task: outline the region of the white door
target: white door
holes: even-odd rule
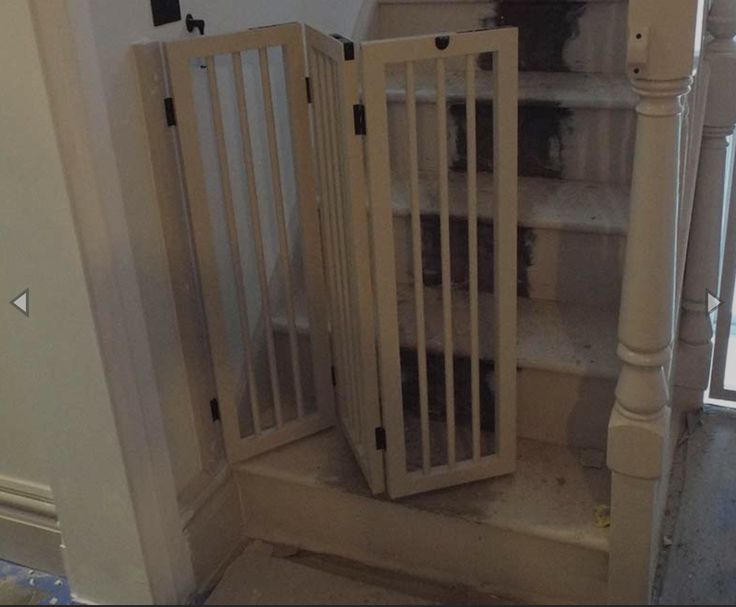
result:
[[[187,192],[227,449],[231,460],[240,460],[330,426],[334,420],[334,396],[331,378],[331,356],[327,320],[328,305],[311,153],[302,25],[294,23],[166,44]]]
[[[517,190],[517,30],[508,27],[495,30],[425,36],[367,42],[361,45],[377,324],[382,414],[387,437],[386,470],[388,492],[393,498],[511,472],[516,460],[516,282]],[[433,264],[435,274],[428,279],[427,264]]]

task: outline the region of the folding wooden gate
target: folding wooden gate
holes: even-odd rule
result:
[[[397,497],[513,471],[515,459],[516,193],[516,30],[511,28],[370,42],[357,47],[351,41],[293,23],[233,34],[169,43],[167,52],[195,242],[227,446],[231,460],[240,460],[332,425],[334,412],[372,491]],[[425,285],[423,237],[431,230],[437,217],[442,288]],[[459,293],[454,277],[450,224],[463,216],[468,275]],[[492,146],[492,192],[478,190],[477,132]],[[448,154],[448,98],[456,128],[464,128],[464,160],[450,173]],[[397,247],[397,209],[403,188],[409,201],[410,247]],[[418,124],[419,99],[435,105],[433,129]],[[491,243],[492,268],[479,263],[479,225]],[[477,55],[494,58],[477,87]],[[419,149],[425,144],[435,151],[431,171]],[[396,97],[403,97],[404,119],[396,119]],[[400,268],[404,252],[410,269],[408,283]],[[431,334],[442,323],[442,337]],[[364,174],[364,145],[369,173]],[[397,94],[397,74],[404,78]],[[462,202],[455,191],[461,181]]]

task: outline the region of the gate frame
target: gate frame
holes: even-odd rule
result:
[[[517,28],[499,28],[493,30],[425,35],[362,43],[363,90],[367,129],[366,148],[373,242],[382,413],[387,435],[386,467],[388,494],[394,498],[509,473],[516,467],[516,313],[517,169],[518,38]],[[494,454],[481,458],[480,462],[469,460],[446,466],[430,468],[433,472],[407,472],[399,354],[398,305],[394,263],[395,255],[393,239],[385,236],[393,234],[393,220],[386,92],[386,67],[391,64],[480,54],[494,52],[494,208],[494,288],[496,447]],[[498,229],[498,226],[513,226],[513,229]]]

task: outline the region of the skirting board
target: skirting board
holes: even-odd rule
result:
[[[50,489],[45,486],[0,476],[0,558],[32,568],[63,576],[64,570],[61,551],[61,535],[58,525],[55,507]]]
[[[180,496],[180,507],[186,540],[189,544],[198,595],[206,594],[212,589],[224,572],[226,568],[242,549],[244,538],[244,530],[239,491],[230,468],[223,462],[221,468],[213,473],[202,472],[201,478],[195,480]]]

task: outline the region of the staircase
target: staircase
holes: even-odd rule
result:
[[[619,365],[616,355],[616,330],[627,222],[628,195],[636,122],[633,110],[636,100],[624,75],[627,2],[620,0],[380,1],[376,17],[376,37],[391,37],[507,25],[520,28],[519,148],[518,397],[518,468],[513,475],[394,501],[371,497],[347,446],[337,430],[329,430],[236,466],[249,535],[451,583],[460,583],[528,601],[606,602],[608,573],[608,531],[596,525],[595,509],[609,502],[610,478],[606,467],[584,467],[580,460],[584,449],[605,452],[607,429]],[[421,172],[427,177],[421,197],[427,348],[441,354],[441,285],[432,282],[440,265],[438,205],[433,182],[434,93],[418,70],[416,97]],[[416,355],[413,309],[408,185],[397,181],[393,189],[394,229],[400,297],[401,350]],[[453,235],[466,226],[462,112],[460,80],[448,72],[447,98],[451,156],[450,197]],[[468,303],[462,277],[467,277],[467,256],[453,252],[453,295],[458,326],[467,326]],[[490,76],[477,75],[479,130],[492,128]],[[405,118],[403,79],[388,79],[389,123],[398,124]],[[490,218],[490,177],[479,173],[479,248],[483,256],[483,219]],[[400,136],[391,142],[393,167],[401,175],[405,141]],[[454,338],[456,357],[468,356],[469,338],[460,332]],[[488,171],[491,157],[479,138],[478,165]]]

